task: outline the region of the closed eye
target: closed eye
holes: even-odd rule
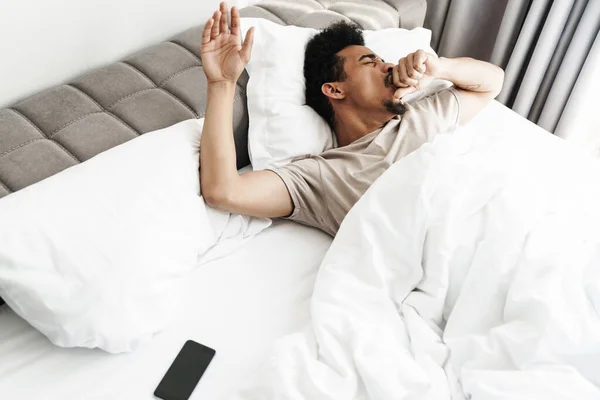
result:
[[[374,66],[376,66],[379,62],[384,63],[386,62],[382,59],[371,59],[373,60],[366,63],[365,64],[365,65],[372,64]]]
[[[385,63],[385,61],[374,54],[364,54],[366,55],[362,55],[359,59],[359,62],[366,58],[367,59],[372,60],[365,63],[363,64],[365,65],[372,64],[375,66],[379,62]]]

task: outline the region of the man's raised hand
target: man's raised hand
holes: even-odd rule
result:
[[[241,44],[240,21],[239,11],[236,6],[231,9],[231,29],[229,29],[228,22],[228,7],[226,3],[222,2],[219,8],[207,22],[204,28],[202,36],[201,53],[203,68],[209,84],[221,82],[236,82],[245,67],[250,59],[254,33],[254,27],[248,31],[243,44]]]

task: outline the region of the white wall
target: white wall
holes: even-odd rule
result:
[[[63,83],[89,70],[118,60],[146,46],[158,43],[192,26],[203,24],[218,6],[218,0],[0,0],[0,109],[51,86]],[[229,5],[241,7],[255,0],[229,0]]]

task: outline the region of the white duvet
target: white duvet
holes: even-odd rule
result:
[[[312,323],[305,331],[282,339],[236,399],[388,400],[393,399],[600,399],[600,170],[598,163],[495,103],[479,121],[452,134],[444,134],[397,163],[383,175],[349,213],[321,267],[311,302]]]

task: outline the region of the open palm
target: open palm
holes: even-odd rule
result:
[[[228,26],[228,11],[227,4],[223,2],[220,7],[207,22],[204,28],[202,36],[201,53],[203,68],[209,83],[224,82],[236,82],[250,59],[252,45],[254,32],[254,28],[249,29],[243,44],[241,44],[240,23],[239,10],[234,6],[231,11],[231,31]]]

